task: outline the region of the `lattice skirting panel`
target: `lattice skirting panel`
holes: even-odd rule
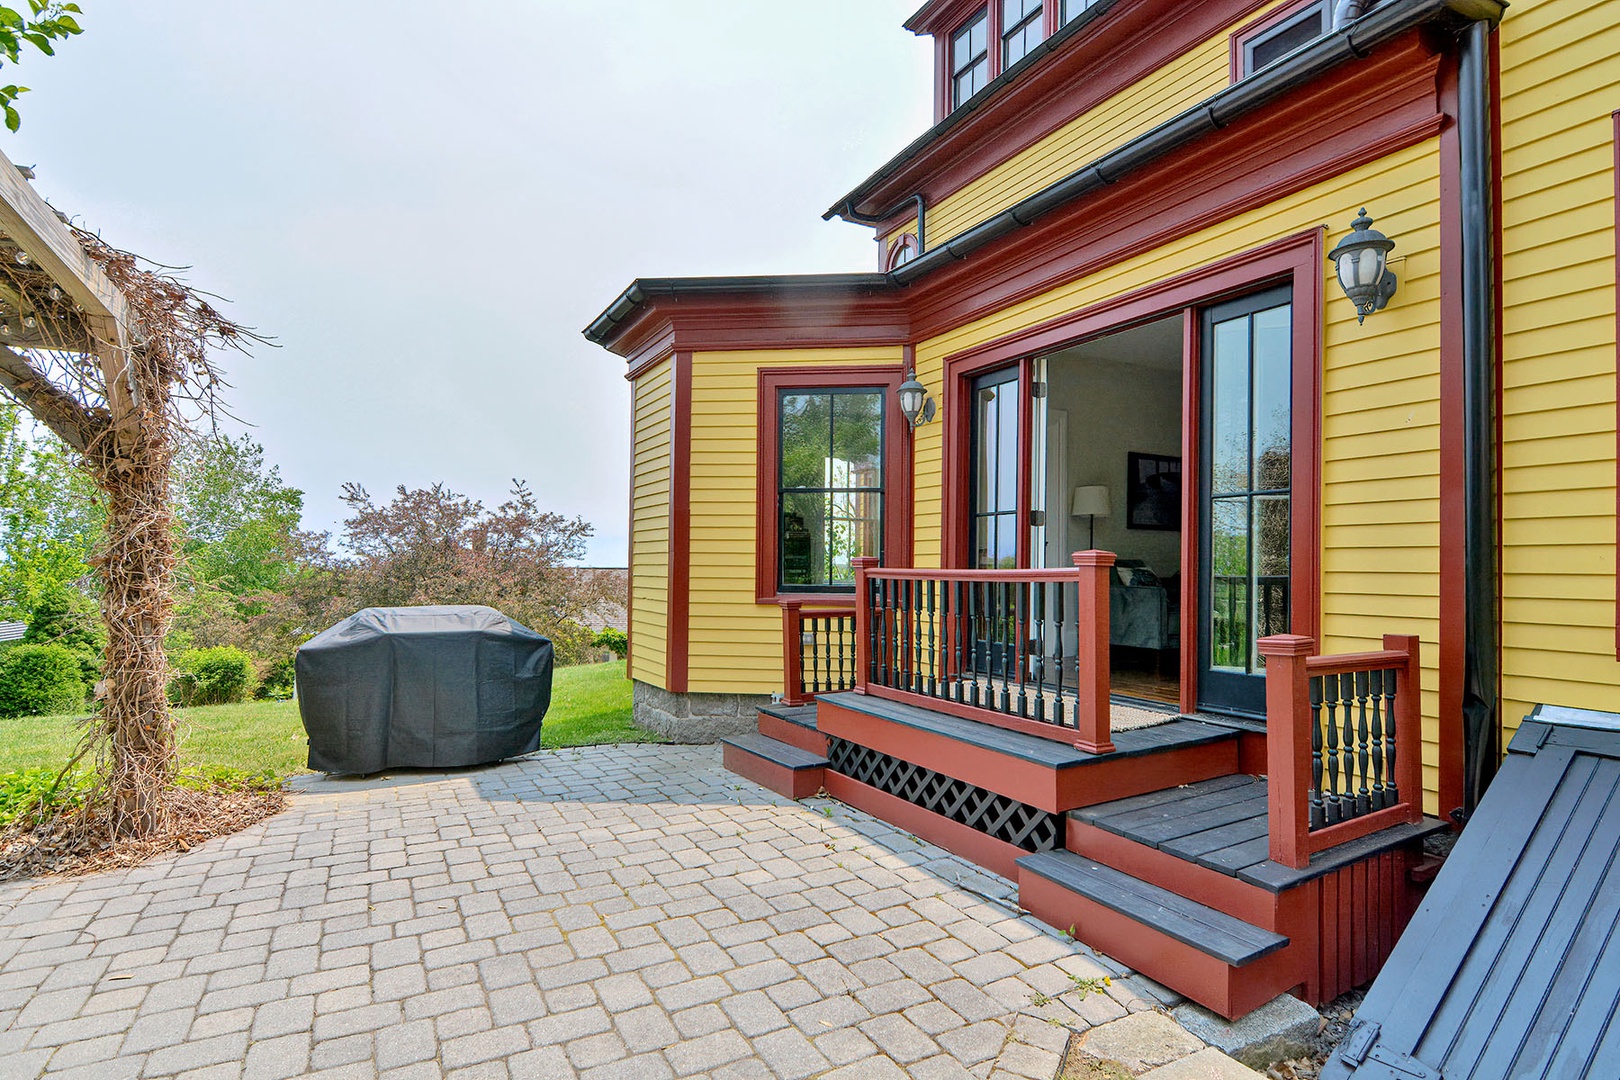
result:
[[[1063,824],[1060,816],[846,740],[829,737],[827,755],[831,770],[1032,853],[1062,848]]]

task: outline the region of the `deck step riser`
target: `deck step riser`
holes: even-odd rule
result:
[[[806,768],[794,768],[730,743],[724,743],[723,748],[723,765],[726,770],[743,777],[785,797],[796,800],[812,797],[822,789],[824,781],[824,769],[820,767]]]
[[[1148,846],[1077,820],[1071,816],[1066,822],[1066,846],[1068,850],[1180,895],[1196,897],[1199,901],[1224,913],[1269,930],[1286,934],[1279,915],[1278,896],[1271,892],[1175,857]]]
[[[1235,1019],[1302,982],[1294,948],[1288,948],[1237,968],[1120,913],[1073,892],[1038,875],[1019,870],[1019,903],[1038,918],[1059,930],[1070,931],[1079,940],[1227,1018]]]
[[[826,738],[813,728],[792,722],[762,711],[758,714],[757,730],[761,734],[817,755],[825,756],[827,749]]]
[[[836,698],[819,701],[816,722],[821,735],[847,740],[1053,813],[1234,773],[1239,759],[1236,737],[1135,756],[1111,756],[1085,764],[1056,767],[839,705]]]

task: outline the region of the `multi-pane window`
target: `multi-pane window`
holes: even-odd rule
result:
[[[778,546],[779,588],[796,591],[853,587],[854,577],[851,560],[859,556],[881,556],[884,491],[883,443],[885,392],[882,388],[841,388],[821,390],[781,390],[778,396],[779,450],[778,473]]]
[[[1002,52],[1002,66],[1004,70],[1013,65],[1031,52],[1044,38],[1044,0],[1001,0]]]
[[[1102,0],[1062,0],[1061,9],[1061,24],[1065,25],[1084,12],[1097,5]]]
[[[951,37],[952,108],[957,108],[990,82],[990,59],[988,47],[989,24],[987,11],[982,10]]]
[[[970,527],[974,569],[1006,569],[1018,565],[1019,370],[1014,367],[976,378],[973,388],[973,410],[971,434],[973,471],[971,483]]]
[[[1324,0],[1318,0],[1284,21],[1257,34],[1243,44],[1243,75],[1251,74],[1298,48],[1314,40],[1331,29],[1331,6]]]

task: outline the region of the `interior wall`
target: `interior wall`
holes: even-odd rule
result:
[[[1116,553],[1119,557],[1141,559],[1161,578],[1176,573],[1180,567],[1180,532],[1126,528],[1126,485],[1129,452],[1181,456],[1181,375],[1178,369],[1113,361],[1098,357],[1059,354],[1048,359],[1049,409],[1067,414],[1067,472],[1062,489],[1048,487],[1048,518],[1066,520],[1069,542],[1078,549],[1086,546],[1087,519],[1067,517],[1074,487],[1102,484],[1109,489],[1110,515],[1095,519],[1094,547]],[[1085,348],[1096,351],[1106,348],[1106,339]]]

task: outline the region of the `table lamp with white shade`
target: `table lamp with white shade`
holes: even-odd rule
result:
[[[1110,512],[1109,488],[1102,485],[1076,487],[1073,491],[1070,514],[1074,517],[1088,517],[1088,549],[1094,548],[1094,522],[1097,517],[1107,517]]]

